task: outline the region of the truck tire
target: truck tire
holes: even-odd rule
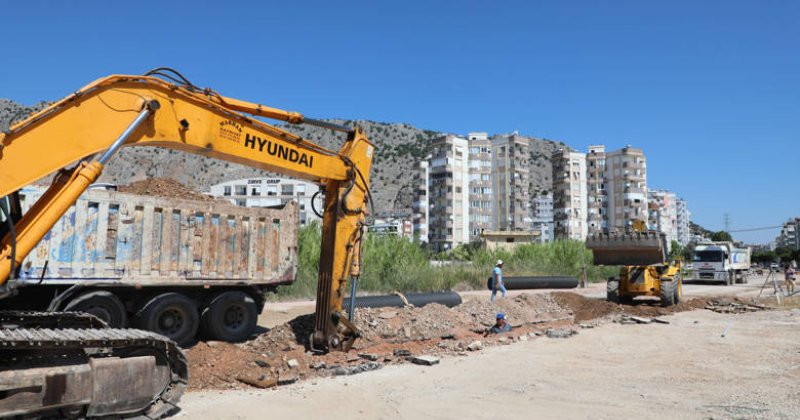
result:
[[[678,291],[676,289],[677,286],[676,281],[660,281],[660,294],[661,306],[667,307],[677,304],[676,299]]]
[[[615,279],[609,279],[607,282],[607,301],[615,303],[620,303],[619,288],[619,280]]]
[[[199,327],[199,315],[195,304],[187,297],[179,293],[165,293],[156,296],[149,301],[138,311],[135,321],[137,328],[148,330],[166,336],[181,346],[188,344],[194,339]]]
[[[73,299],[64,307],[64,311],[84,312],[96,316],[102,320],[112,328],[126,328],[128,321],[127,312],[122,302],[117,296],[110,292],[106,291],[90,291],[79,295]]]
[[[727,281],[726,285],[730,286],[734,284],[735,282],[735,275],[734,271],[728,271]]]
[[[201,324],[203,336],[215,340],[230,342],[236,342],[245,340],[252,334],[255,328],[258,316],[256,304],[253,298],[240,291],[226,291],[213,298],[207,308],[203,310],[201,317]]]

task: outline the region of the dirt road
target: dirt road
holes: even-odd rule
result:
[[[671,324],[627,325],[608,322],[592,329],[581,329],[579,334],[569,339],[539,338],[491,348],[464,356],[445,357],[437,366],[395,365],[355,376],[319,378],[269,390],[189,392],[182,400],[184,418],[235,419],[278,418],[488,418],[716,418],[800,418],[800,309],[737,314],[720,314],[705,310],[686,312],[667,317]],[[764,279],[737,286],[687,285],[687,295],[731,294],[742,297],[757,294]],[[289,319],[314,310],[304,302],[272,305],[273,313]],[[597,286],[583,291],[590,295],[598,293]],[[271,322],[281,322],[274,316],[269,317]],[[479,294],[465,299],[484,298]]]
[[[232,419],[281,418],[444,418],[593,418],[798,418],[800,414],[800,349],[800,309],[729,315],[702,310],[682,313],[668,317],[670,325],[623,325],[610,323],[593,329],[585,329],[571,339],[544,338],[489,349],[466,357],[444,358],[439,366],[427,367],[411,365],[393,366],[356,376],[322,379],[266,391],[206,391],[187,394],[182,400],[183,414],[186,418]]]

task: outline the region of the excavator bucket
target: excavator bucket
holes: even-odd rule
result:
[[[608,234],[598,234],[590,236],[587,240],[586,245],[594,253],[594,264],[603,265],[642,266],[667,263],[667,252],[664,234],[654,232],[647,232],[645,233]]]

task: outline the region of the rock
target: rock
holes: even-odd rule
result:
[[[326,368],[326,363],[322,362],[318,362],[311,365],[311,368],[317,370]]]
[[[652,321],[657,323],[664,324],[670,324],[670,322],[666,320],[659,318],[653,318]]]
[[[424,356],[419,356],[411,358],[411,362],[415,364],[422,365],[431,366],[439,363],[440,359],[436,357],[427,355],[422,355]]]
[[[652,322],[653,321],[649,318],[645,318],[636,316],[629,316],[628,318],[636,322],[637,323],[644,324],[648,324]]]
[[[478,351],[483,349],[483,345],[481,341],[474,341],[467,346],[467,349],[470,351]]]
[[[383,319],[391,319],[397,316],[397,312],[395,311],[384,311],[380,313],[377,316]]]
[[[347,363],[351,363],[356,362],[361,360],[361,357],[358,355],[351,355],[347,357],[346,361]]]
[[[440,338],[444,340],[454,340],[455,338],[455,334],[451,333],[446,333],[440,336]]]
[[[412,355],[411,351],[410,351],[406,349],[397,349],[392,353],[396,356],[401,357],[411,356]]]
[[[281,375],[278,379],[277,384],[281,386],[286,385],[292,384],[298,381],[299,377],[295,375],[290,375],[285,377]]]
[[[444,349],[446,349],[450,348],[450,345],[448,343],[444,342],[441,342],[437,344],[437,347]]]
[[[264,368],[268,368],[270,367],[269,363],[261,359],[257,359],[253,361],[255,362],[254,363],[260,367]]]
[[[379,358],[379,356],[372,354],[362,353],[357,356],[370,361],[377,361]]]
[[[519,341],[527,341],[529,340],[529,336],[527,334],[519,336]]]
[[[545,331],[548,338],[568,338],[578,333],[574,330],[564,329],[556,329],[552,328]]]
[[[347,375],[351,375],[379,369],[383,366],[377,362],[368,362],[360,365],[346,367],[342,367],[338,366],[333,370],[333,374],[337,376]]]
[[[497,341],[502,344],[509,344],[509,339],[506,337],[502,337]]]
[[[299,362],[295,359],[291,359],[287,361],[287,366],[294,369],[295,368],[299,367]]]
[[[273,387],[278,385],[278,380],[275,378],[268,375],[262,373],[258,375],[248,375],[244,374],[237,376],[237,380],[246,384],[259,388],[263,389]]]
[[[580,328],[587,329],[588,329],[594,328],[594,325],[583,323],[579,323],[581,324],[578,324]]]

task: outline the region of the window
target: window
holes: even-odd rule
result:
[[[281,195],[293,195],[294,191],[293,185],[289,184],[283,184],[285,185],[281,185]]]
[[[239,185],[235,186],[235,195],[247,195],[247,186],[245,185]]]
[[[223,195],[225,196],[229,196],[231,195],[232,187],[230,186],[224,186],[224,190]]]
[[[298,184],[296,187],[296,190],[297,196],[304,196],[305,194],[305,188],[306,186],[302,184]]]
[[[260,195],[260,193],[259,188],[256,187],[252,187],[251,190],[251,194],[252,196],[256,196]]]
[[[269,185],[271,186],[267,186],[267,196],[276,196],[277,194],[277,186],[275,185]]]
[[[462,191],[462,187],[457,186],[456,188],[455,186],[455,192],[457,193],[461,193]]]

